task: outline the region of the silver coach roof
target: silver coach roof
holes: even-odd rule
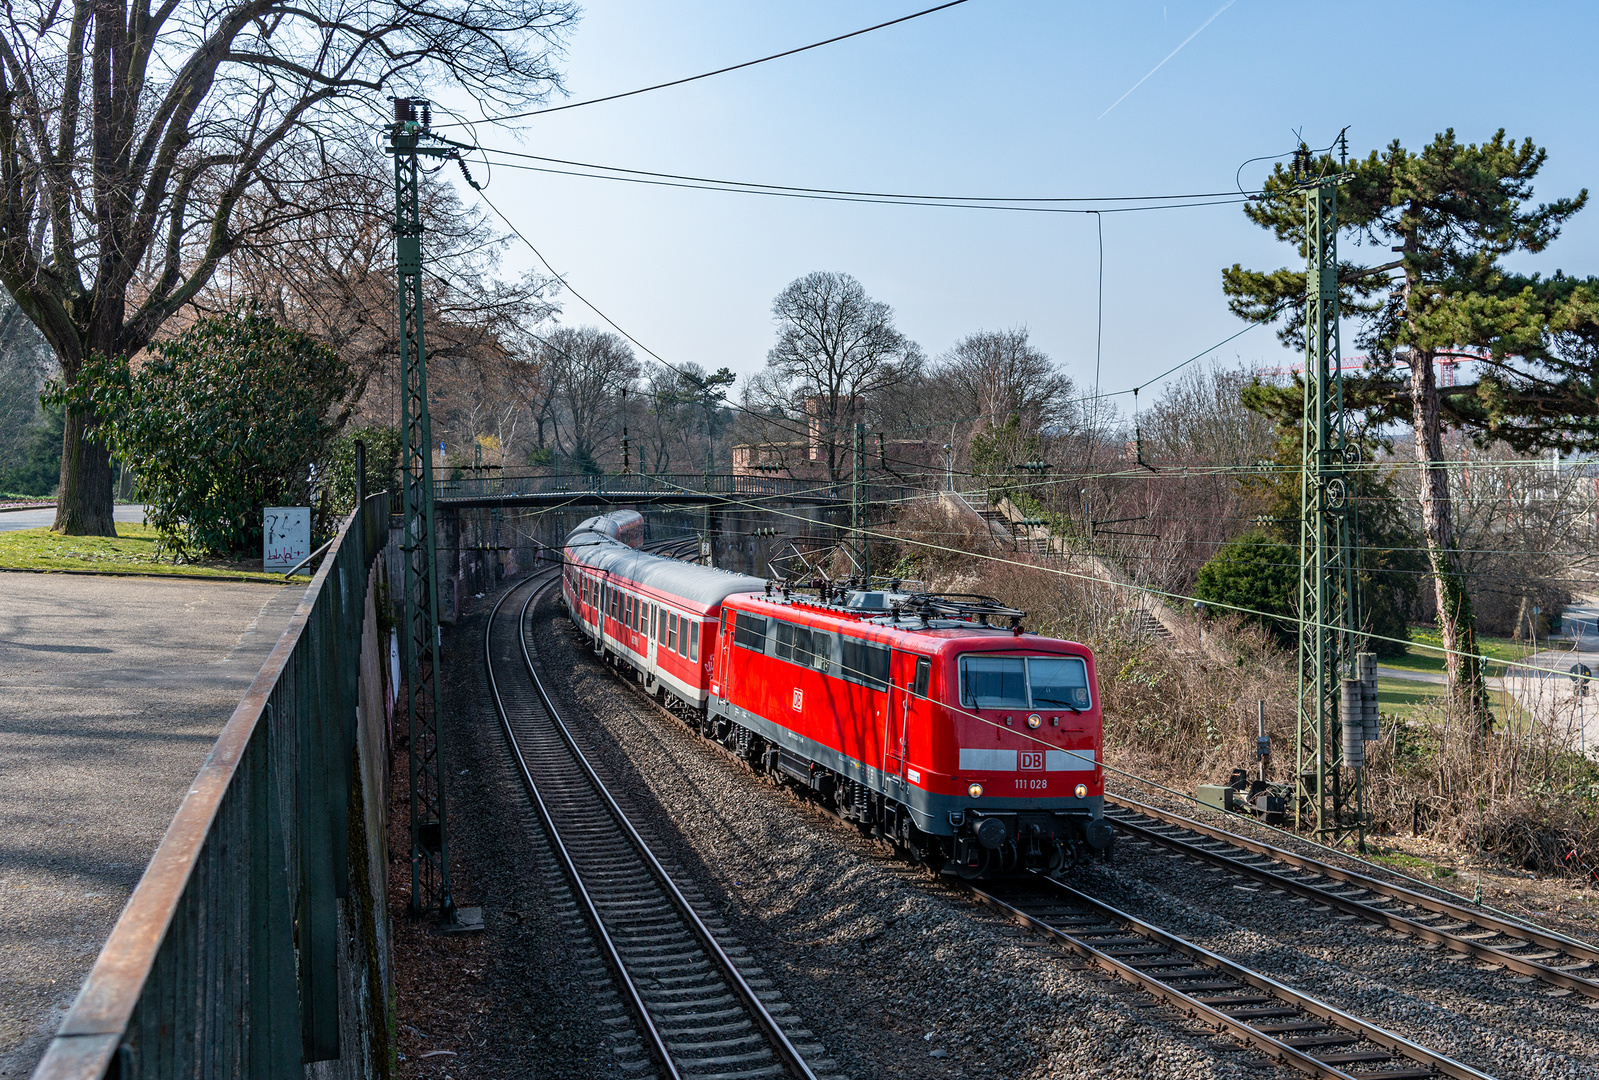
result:
[[[765,579],[686,563],[678,560],[635,550],[600,533],[580,528],[568,535],[567,546],[576,549],[571,553],[590,568],[624,576],[646,587],[709,606],[719,603],[731,594],[765,591]]]

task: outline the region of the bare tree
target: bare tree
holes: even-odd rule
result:
[[[587,470],[598,468],[602,454],[609,449],[608,442],[619,433],[622,412],[620,396],[638,380],[640,367],[630,346],[617,335],[591,327],[563,327],[546,336],[546,354],[558,417],[557,423],[565,425],[564,439],[557,427],[557,437],[568,459],[577,467]]]
[[[861,417],[866,399],[897,382],[904,374],[902,363],[916,348],[893,325],[891,307],[870,298],[856,278],[844,273],[814,272],[792,282],[774,300],[773,313],[778,326],[778,340],[768,353],[766,369],[750,383],[749,399],[776,417],[786,418],[791,431],[805,425],[832,482],[840,481],[850,442],[850,427]]]
[[[374,114],[371,99],[393,89],[457,86],[481,101],[511,106],[538,100],[559,82],[550,55],[577,14],[571,0],[433,0],[425,4],[350,4],[334,0],[162,0],[16,0],[0,22],[0,163],[0,279],[50,343],[69,385],[88,355],[128,356],[150,342],[165,322],[199,294],[224,258],[253,236],[270,235],[283,221],[277,214],[241,219],[240,206],[251,190],[304,183],[327,141],[364,141]],[[67,533],[112,534],[111,477],[107,454],[87,433],[87,418],[74,412],[67,417],[56,528]],[[299,215],[291,200],[282,217]]]
[[[977,430],[1003,424],[1008,416],[1016,415],[1022,429],[1032,432],[1071,424],[1073,381],[1041,351],[1030,344],[1025,326],[1001,331],[981,330],[968,335],[936,361],[929,380],[942,391],[953,420],[971,421]]]
[[[387,159],[368,146],[330,146],[307,183],[255,187],[241,202],[238,219],[248,225],[271,217],[278,221],[271,229],[244,228],[245,238],[221,264],[193,305],[203,313],[231,312],[247,301],[267,311],[280,323],[310,334],[337,351],[350,367],[354,385],[345,407],[346,415],[393,423],[398,409],[398,325],[395,313],[395,267],[392,184]],[[523,327],[535,325],[559,311],[544,295],[551,282],[532,273],[513,283],[496,279],[499,258],[511,236],[493,229],[484,210],[463,206],[451,184],[426,176],[420,190],[427,231],[424,295],[430,387],[436,401],[448,387],[474,385],[476,394],[501,377],[509,355],[527,350]],[[433,418],[448,427],[448,402]],[[474,427],[466,437],[490,433]]]
[[[1255,380],[1256,373],[1214,365],[1192,370],[1169,385],[1141,422],[1147,456],[1176,463],[1234,466],[1252,466],[1274,454],[1276,435],[1271,418],[1244,406],[1241,392]]]

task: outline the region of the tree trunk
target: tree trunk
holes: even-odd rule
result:
[[[70,407],[65,414],[60,482],[56,516],[51,530],[66,535],[115,536],[114,515],[114,485],[109,453],[89,436],[86,418]]]
[[[1442,446],[1441,406],[1433,366],[1434,354],[1429,350],[1411,349],[1411,393],[1416,454],[1419,468],[1419,498],[1423,527],[1434,584],[1438,623],[1444,647],[1451,699],[1468,716],[1487,727],[1492,722],[1475,633],[1474,615],[1454,546],[1451,503]]]

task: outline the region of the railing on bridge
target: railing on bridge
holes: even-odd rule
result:
[[[201,1076],[302,1076],[304,1063],[340,1057],[340,906],[355,876],[367,890],[366,853],[350,851],[350,838],[367,836],[367,826],[354,829],[349,817],[357,733],[358,674],[370,567],[388,536],[388,496],[379,492],[346,521],[277,645],[221,732],[33,1078],[37,1080]],[[345,930],[354,932],[352,906],[345,904]],[[386,1002],[363,1007],[382,1015]]]
[[[821,502],[849,502],[852,488],[848,478],[836,483],[830,481],[713,473],[641,474],[636,473],[555,475],[494,469],[462,469],[460,476],[437,480],[436,499],[447,502],[499,501],[531,496],[562,496],[623,501],[631,497],[656,498],[660,497],[705,498],[733,503],[746,500],[780,498]],[[866,499],[871,502],[901,501],[920,492],[909,485],[866,484]]]

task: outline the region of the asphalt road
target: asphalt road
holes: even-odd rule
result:
[[[289,586],[134,578],[50,575],[11,572],[0,574],[0,877],[0,1078],[26,1077],[56,1029],[223,724],[276,642],[307,587],[303,580]]]
[[[21,510],[0,512],[0,532],[43,527],[47,527],[54,523],[55,515],[55,508]],[[120,504],[114,507],[114,520],[118,522],[143,523],[145,506],[136,504],[124,505]]]

